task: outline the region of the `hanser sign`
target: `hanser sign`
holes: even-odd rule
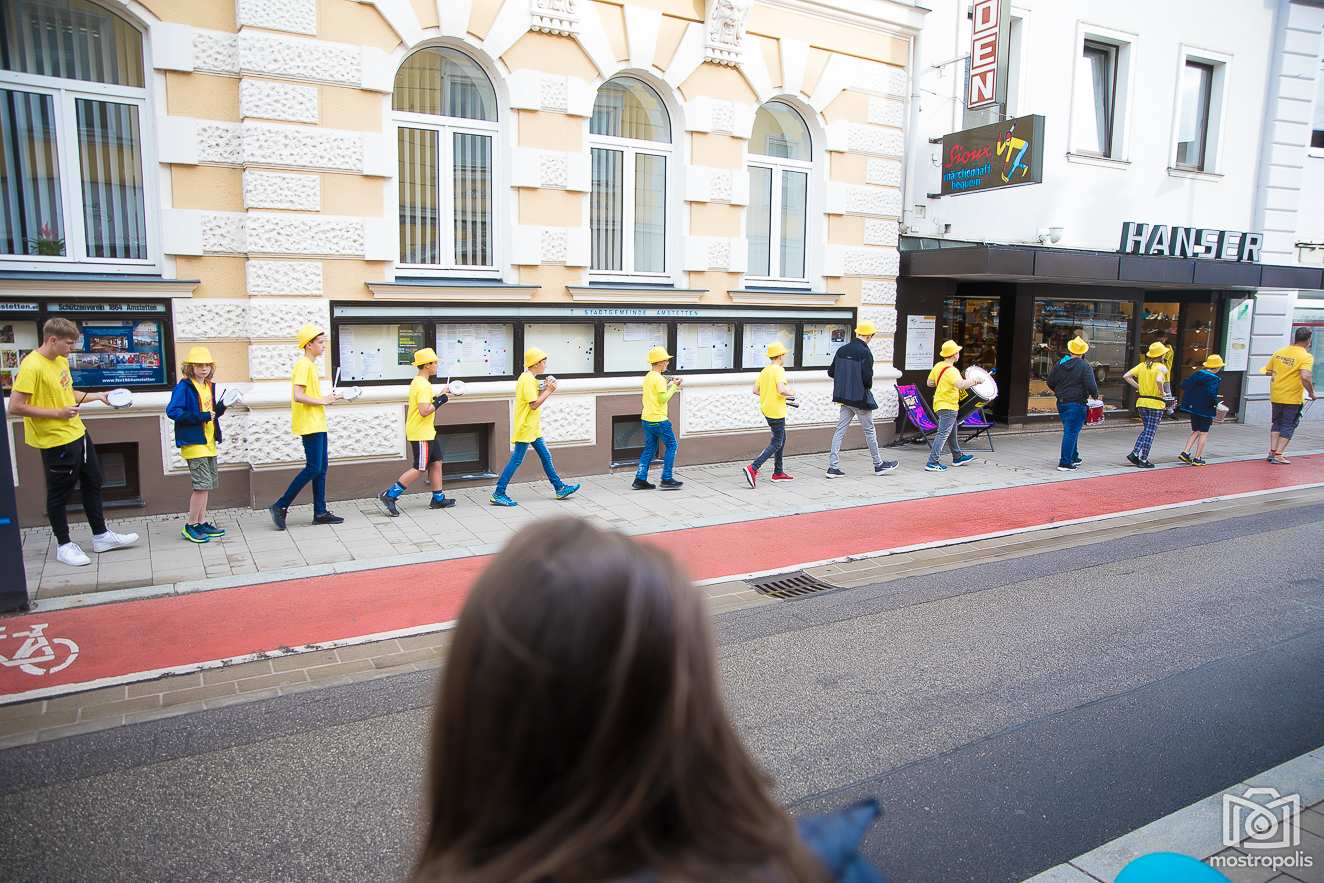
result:
[[[1030,115],[946,135],[942,143],[942,172],[941,195],[949,196],[1042,182],[1042,166],[1044,131],[1044,116]]]
[[[1259,262],[1264,236],[1258,233],[1187,227],[1174,227],[1124,221],[1119,249],[1122,253],[1189,258],[1213,259],[1240,262]]]

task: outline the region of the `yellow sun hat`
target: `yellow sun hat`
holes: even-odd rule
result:
[[[1222,357],[1217,354],[1210,354],[1203,363],[1203,367],[1207,369],[1220,369],[1224,367],[1225,363]]]
[[[1089,349],[1089,345],[1082,337],[1075,337],[1068,342],[1067,347],[1069,352],[1074,355],[1084,355]]]
[[[1162,343],[1158,341],[1151,343],[1146,353],[1146,357],[1150,359],[1162,358],[1168,351],[1168,347]]]
[[[655,346],[650,348],[647,354],[647,360],[650,365],[669,360],[673,357],[667,351],[665,347],[659,346]]]
[[[873,322],[866,320],[860,320],[855,329],[856,336],[870,336],[876,333],[876,327]]]
[[[940,350],[940,356],[943,358],[947,358],[959,352],[963,348],[952,340],[945,341]]]
[[[417,367],[432,363],[438,362],[439,360],[437,355],[433,349],[425,347],[415,352],[413,358],[413,365]]]
[[[207,347],[203,346],[192,346],[189,350],[183,362],[186,364],[201,365],[205,364],[214,366],[215,362]]]
[[[767,346],[766,351],[767,357],[771,359],[784,355],[788,352],[787,348],[780,342],[774,341]]]
[[[313,324],[305,324],[299,330],[297,334],[297,340],[299,348],[304,348],[317,337],[324,333],[319,327]]]
[[[524,354],[524,367],[527,369],[546,359],[549,355],[542,350],[536,347],[529,347]]]

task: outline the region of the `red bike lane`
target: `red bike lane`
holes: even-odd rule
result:
[[[489,559],[481,556],[1,618],[0,655],[13,655],[23,641],[14,634],[45,623],[45,637],[72,639],[80,648],[74,662],[58,672],[34,675],[11,663],[0,667],[0,704],[138,680],[301,647],[352,642],[371,636],[441,627],[456,618],[470,589]],[[639,538],[673,552],[697,581],[790,569],[810,563],[1052,526],[1056,524],[1214,498],[1324,483],[1324,455],[1296,458],[1292,467],[1273,466],[1261,460],[1131,473],[861,506],[776,518],[773,530],[766,519],[650,534]]]

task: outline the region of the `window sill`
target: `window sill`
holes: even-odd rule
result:
[[[1068,162],[1090,165],[1103,168],[1109,168],[1123,170],[1130,167],[1131,162],[1127,160],[1084,153],[1068,152],[1066,158]]]
[[[1308,156],[1312,158],[1324,158],[1324,148],[1312,148],[1308,148]]]
[[[729,291],[732,302],[739,304],[779,306],[827,306],[839,303],[844,294],[839,292],[820,292],[803,289],[746,288]]]
[[[0,270],[0,294],[27,297],[47,297],[102,300],[125,299],[190,298],[201,281],[168,279],[148,274],[134,275],[94,272],[78,273],[74,272],[12,271]]]
[[[420,300],[450,302],[530,302],[541,289],[540,285],[509,284],[496,280],[467,280],[432,277],[397,277],[394,281],[366,282],[366,286],[375,298],[395,300]]]
[[[668,285],[617,284],[602,282],[586,286],[566,286],[572,301],[592,303],[633,303],[694,304],[699,302],[709,289],[683,289]]]
[[[1196,180],[1219,181],[1223,179],[1224,175],[1219,173],[1174,167],[1169,166],[1167,170],[1168,175],[1172,177],[1186,178]]]

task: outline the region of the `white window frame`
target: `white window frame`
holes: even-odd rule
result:
[[[754,154],[748,154],[746,166],[771,169],[771,183],[769,239],[769,276],[759,276],[750,272],[746,277],[747,281],[774,286],[792,286],[802,288],[809,284],[810,274],[809,238],[811,221],[814,164],[812,160],[794,160]],[[805,174],[806,190],[804,228],[804,274],[798,277],[782,274],[780,250],[783,196],[783,171],[793,171]],[[749,234],[747,221],[745,239],[748,247]],[[751,203],[753,199],[753,181],[751,176]],[[811,137],[811,158],[813,154],[813,142]]]
[[[1133,60],[1136,56],[1138,34],[1081,21],[1077,25],[1071,98],[1068,124],[1069,150],[1067,157],[1070,161],[1102,166],[1123,168],[1129,165],[1133,114]],[[1095,150],[1076,143],[1076,114],[1094,114],[1093,106],[1082,108],[1076,99],[1081,79],[1089,75],[1083,56],[1086,42],[1112,48],[1113,78],[1112,111],[1108,155],[1102,155]]]
[[[57,165],[60,173],[60,202],[64,222],[65,256],[0,255],[0,270],[38,270],[69,269],[115,273],[136,273],[160,267],[159,217],[156,166],[154,156],[154,118],[149,111],[148,87],[131,87],[2,70],[0,74],[0,87],[13,91],[51,95],[54,109]],[[88,256],[82,196],[82,183],[78,144],[76,103],[79,98],[136,106],[138,111],[140,177],[143,183],[144,218],[147,256],[141,259],[119,259]],[[149,49],[145,34],[142,45],[144,66]],[[149,71],[143,70],[145,84]]]
[[[587,147],[590,155],[595,148],[622,152],[622,214],[622,269],[618,271],[592,269],[590,253],[589,281],[661,284],[668,284],[674,281],[677,262],[674,245],[675,218],[673,211],[677,167],[675,161],[676,115],[656,87],[642,78],[623,73],[603,80],[602,86],[612,79],[634,79],[649,89],[656,97],[667,115],[670,141],[666,142],[595,135],[588,129]],[[663,216],[665,225],[663,236],[663,270],[659,272],[640,272],[634,270],[636,156],[640,154],[659,156],[664,160]],[[588,222],[591,238],[591,198],[590,194]]]
[[[1174,81],[1172,122],[1168,163],[1168,175],[1175,177],[1215,180],[1223,178],[1222,163],[1223,133],[1229,89],[1228,82],[1233,54],[1180,44]],[[1203,169],[1194,169],[1177,165],[1181,111],[1181,87],[1188,61],[1211,66],[1212,72],[1208,117],[1206,126]]]

